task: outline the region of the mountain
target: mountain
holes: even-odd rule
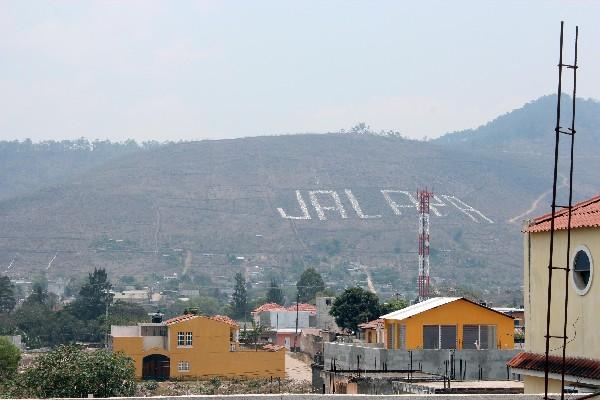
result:
[[[92,164],[72,160],[67,172],[52,172],[58,177],[49,184],[32,183],[28,189],[0,198],[0,271],[16,278],[43,272],[50,278],[81,276],[94,267],[105,267],[115,280],[124,275],[133,276],[140,285],[163,286],[162,278],[176,273],[182,286],[198,286],[230,290],[235,272],[244,271],[253,289],[264,289],[273,276],[290,289],[306,265],[319,268],[328,286],[335,289],[356,284],[367,286],[369,281],[384,298],[398,292],[414,297],[417,268],[417,214],[414,201],[418,187],[434,190],[431,220],[431,273],[434,286],[450,294],[454,289],[475,292],[496,303],[515,304],[521,300],[522,264],[521,220],[547,211],[544,195],[550,187],[552,157],[544,149],[553,143],[553,135],[543,136],[547,125],[543,115],[552,98],[544,97],[470,132],[453,133],[429,143],[373,134],[314,134],[262,137],[169,144],[115,155]],[[583,168],[576,175],[576,198],[584,198],[598,191],[599,177]],[[581,112],[582,132],[595,132],[600,125],[594,117],[595,102],[583,103],[590,107],[589,119]],[[577,158],[595,166],[595,158]],[[17,153],[13,165],[22,164]],[[10,175],[10,166],[3,174]]]

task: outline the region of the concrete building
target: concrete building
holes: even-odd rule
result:
[[[514,346],[514,323],[512,317],[461,297],[435,297],[380,317],[384,322],[384,332],[385,348],[392,349],[410,350],[417,349],[493,349],[512,350]]]
[[[597,308],[600,303],[600,287],[595,271],[595,260],[600,260],[600,195],[572,206],[570,255],[567,261],[567,223],[568,213],[565,208],[556,213],[553,265],[571,268],[567,281],[563,271],[555,270],[552,285],[553,299],[551,313],[550,335],[561,336],[563,332],[564,296],[567,289],[569,297],[568,308],[566,358],[565,363],[566,385],[575,387],[600,388],[600,315]],[[529,221],[524,227],[524,284],[525,318],[525,351],[510,361],[509,366],[524,377],[525,393],[544,393],[545,344],[549,250],[551,214],[547,214]],[[551,355],[550,359],[549,392],[559,392],[561,388],[562,339],[553,339],[550,343]]]
[[[316,327],[324,330],[337,331],[339,330],[334,317],[330,315],[330,311],[333,305],[335,297],[316,297]]]
[[[132,303],[136,303],[141,304],[149,302],[151,297],[149,290],[145,289],[139,290],[126,290],[119,292],[115,292],[113,297],[113,301],[120,301]]]
[[[114,351],[121,351],[135,360],[136,378],[160,380],[172,378],[185,379],[204,379],[214,377],[249,377],[256,378],[285,377],[284,349],[270,344],[266,349],[254,349],[243,350],[239,344],[239,326],[230,318],[222,316],[205,317],[191,314],[187,314],[163,322],[143,323],[133,326],[111,326],[111,346]]]

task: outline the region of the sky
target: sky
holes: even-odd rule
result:
[[[183,140],[228,138],[276,134],[334,132],[365,121],[374,130],[395,130],[410,138],[433,138],[450,131],[473,128],[541,96],[556,92],[560,20],[565,20],[565,59],[571,61],[575,24],[580,26],[578,95],[600,99],[600,1],[479,1],[281,1],[184,1],[48,1],[0,0],[0,140],[30,138],[34,141],[86,137],[90,139]]]

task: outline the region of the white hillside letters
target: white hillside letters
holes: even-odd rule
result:
[[[311,218],[307,207],[305,202],[302,197],[300,190],[296,190],[295,192],[296,194],[296,198],[299,204],[300,208],[302,212],[302,216],[291,216],[287,215],[283,208],[277,208],[278,211],[282,218],[286,219],[303,220],[310,220]]]
[[[336,190],[308,190],[310,202],[316,213],[318,220],[326,221],[337,216],[342,219],[352,218],[347,212],[341,197]],[[441,194],[439,196],[434,195],[430,204],[431,213],[437,217],[447,217],[449,213],[441,213],[439,209],[443,207],[449,207],[443,211],[455,209],[475,223],[485,223],[494,224],[493,220],[486,216],[480,211],[467,204],[456,196]],[[381,204],[389,206],[391,213],[395,216],[410,215],[415,214],[418,206],[418,201],[412,192],[403,190],[391,189],[381,189],[380,192],[383,197]],[[302,215],[290,215],[281,207],[276,208],[279,214],[283,219],[302,220],[312,220],[311,214],[303,197],[301,190],[295,190],[295,197]],[[351,189],[343,189],[347,201],[346,204],[350,204],[354,212],[359,219],[380,219],[384,217],[383,213],[371,214],[365,214],[357,198]]]
[[[320,190],[315,191],[309,191],[309,195],[312,204],[315,209],[320,220],[327,220],[325,213],[326,210],[338,211],[342,219],[348,218],[346,212],[342,203],[339,196],[336,191]],[[335,206],[322,206],[319,202],[317,194],[325,194],[331,196],[334,202]]]
[[[365,215],[362,210],[360,206],[358,201],[350,189],[345,189],[345,192],[357,215],[362,219],[380,218],[383,216],[378,214],[376,215]]]

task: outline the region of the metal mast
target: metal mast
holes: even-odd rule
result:
[[[421,301],[428,299],[429,297],[430,264],[429,259],[430,250],[429,246],[430,242],[430,231],[429,227],[430,215],[430,199],[434,194],[426,189],[417,191],[418,201],[419,223],[418,234],[419,232],[418,244],[418,259],[419,263],[418,282],[419,295],[418,300]]]
[[[558,75],[557,112],[556,117],[553,179],[550,231],[548,274],[545,354],[544,383],[544,399],[549,399],[548,395],[549,383],[550,345],[551,339],[560,339],[562,350],[561,379],[561,399],[564,399],[565,369],[567,337],[569,286],[570,256],[573,178],[574,140],[576,132],[575,126],[576,87],[577,63],[578,26],[575,31],[574,61],[572,65],[563,63],[563,32],[564,22],[561,20]],[[562,134],[570,136],[568,143],[570,152],[568,205],[564,206],[557,205],[557,192],[559,149],[560,138]],[[564,306],[563,313],[563,328],[560,335],[551,333],[552,280],[554,269],[564,272],[564,283],[565,291],[563,295]],[[567,244],[565,264],[555,266],[553,260],[555,237],[555,220],[557,208],[567,208]],[[562,76],[563,68],[571,69],[573,73],[572,107],[571,124],[568,128],[561,127],[561,110]]]

